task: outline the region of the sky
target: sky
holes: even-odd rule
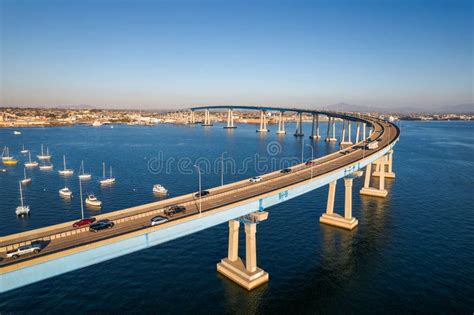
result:
[[[0,106],[75,106],[83,104],[105,108],[169,109],[201,105],[225,104],[311,107],[343,102],[351,104],[388,108],[409,106],[428,109],[440,106],[473,103],[473,28],[473,1],[455,0],[424,0],[230,1],[197,1],[129,1],[98,0],[92,1],[0,0]]]

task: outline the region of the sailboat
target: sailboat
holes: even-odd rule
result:
[[[24,179],[21,180],[21,184],[27,184],[31,182],[31,178],[28,178],[26,175],[26,168],[24,168]]]
[[[47,148],[47,151],[45,155],[44,152],[44,147],[42,143],[41,148],[41,154],[36,157],[40,160],[48,160],[52,157],[51,156],[49,153],[49,148]]]
[[[51,163],[47,165],[45,161],[43,159],[43,165],[41,165],[40,164],[39,169],[45,171],[52,170],[53,168],[53,164],[51,164]]]
[[[87,205],[95,207],[101,207],[102,203],[101,201],[97,199],[97,198],[93,193],[89,193],[89,194],[86,199],[85,202]]]
[[[59,190],[59,193],[61,197],[70,198],[72,197],[72,192],[66,185],[65,187]]]
[[[83,180],[87,180],[91,179],[91,174],[85,173],[84,164],[82,160],[81,163],[79,179]]]
[[[106,178],[105,173],[105,163],[103,163],[103,179],[99,181],[101,185],[106,185],[113,184],[115,182],[115,178],[112,177],[112,166],[110,166],[110,173],[109,178]]]
[[[38,162],[34,161],[31,160],[31,152],[28,152],[29,156],[29,162],[28,162],[24,164],[26,166],[24,167],[31,168],[36,167],[38,166]]]
[[[25,149],[25,147],[23,143],[22,150],[20,152],[23,154],[25,154],[29,152],[29,150]]]
[[[28,205],[24,205],[22,189],[22,184],[23,183],[19,182],[20,196],[21,205],[16,208],[16,212],[15,210],[17,216],[25,216],[29,214],[30,210],[30,209]]]
[[[9,148],[6,146],[5,146],[2,153],[2,160],[3,164],[8,165],[15,165],[19,162],[17,160],[12,157],[14,156],[10,156]]]
[[[67,176],[73,175],[74,171],[75,170],[69,169],[67,169],[66,166],[66,160],[65,155],[63,155],[63,159],[64,169],[58,171],[60,175]]]

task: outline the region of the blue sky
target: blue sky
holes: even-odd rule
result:
[[[391,108],[406,106],[429,108],[473,102],[473,1],[449,0],[298,1],[117,1],[107,0],[85,1],[1,0],[1,106],[86,104],[103,107],[152,108],[177,108],[192,105],[221,104],[314,106],[343,102],[354,104]]]

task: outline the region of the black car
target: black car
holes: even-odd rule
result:
[[[287,168],[283,169],[279,172],[285,174],[287,173],[290,173],[291,171],[291,169],[290,168]]]
[[[107,219],[103,220],[101,220],[94,223],[89,226],[89,231],[96,232],[97,232],[104,229],[109,229],[113,227],[114,225],[115,224],[111,221]]]
[[[176,205],[178,206],[171,206],[164,211],[164,214],[168,216],[172,216],[177,213],[183,212],[187,209],[183,206]]]
[[[202,190],[202,191],[196,193],[195,196],[196,197],[202,197],[207,195],[211,193],[210,192],[206,190]]]

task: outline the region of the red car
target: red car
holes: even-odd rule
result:
[[[316,162],[309,160],[307,161],[306,161],[305,165],[309,166],[317,164],[316,163]]]
[[[73,225],[74,228],[82,227],[83,226],[87,226],[95,222],[96,220],[96,219],[92,217],[93,218],[86,218],[76,222]]]

